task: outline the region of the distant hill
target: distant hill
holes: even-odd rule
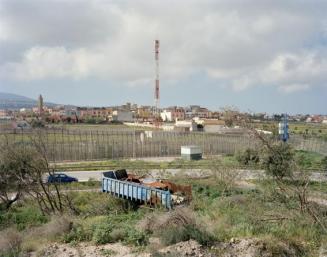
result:
[[[0,92],[0,109],[14,109],[27,108],[31,108],[37,106],[37,100],[23,96],[9,93]],[[58,104],[51,103],[47,103],[46,101],[45,105],[51,107],[55,106]]]

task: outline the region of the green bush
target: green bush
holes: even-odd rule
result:
[[[111,232],[112,232],[114,227],[113,224],[109,223],[101,223],[97,225],[93,234],[93,235],[92,239],[95,243],[100,244],[112,243],[113,241],[111,236]]]
[[[327,156],[325,156],[321,161],[322,168],[326,171],[327,171]]]
[[[294,168],[295,158],[295,154],[293,149],[289,144],[283,143],[280,142],[273,145],[269,148],[265,149],[265,152],[263,156],[262,161],[263,166],[268,174],[278,178],[289,177],[292,173]]]
[[[92,239],[92,235],[93,231],[88,230],[80,224],[76,224],[78,225],[74,225],[71,231],[63,236],[63,242],[68,243],[76,242],[89,241]]]
[[[127,232],[126,236],[123,241],[127,244],[130,244],[136,246],[144,246],[148,244],[149,236],[145,232],[141,231],[138,230],[133,227],[126,226],[125,229],[126,233]]]
[[[33,226],[40,225],[45,223],[49,220],[47,216],[44,216],[36,206],[30,205],[23,205],[25,206],[21,206],[13,208],[10,211],[6,212],[1,212],[0,215],[0,228],[2,227],[6,227],[10,225],[14,224],[18,230],[23,230],[28,227]]]
[[[146,245],[148,242],[148,235],[143,232],[138,230],[134,227],[135,223],[134,218],[135,220],[136,215],[131,215],[125,214],[127,215],[120,215],[108,217],[102,222],[96,225],[93,235],[92,239],[95,243],[99,244],[112,243],[116,242],[121,241],[127,244],[138,246]]]
[[[42,120],[34,119],[31,121],[31,124],[32,128],[41,128],[45,127],[45,124]]]
[[[78,211],[82,216],[86,216],[103,215],[115,213],[115,214],[120,213],[125,213],[127,210],[126,206],[126,201],[117,198],[111,197],[106,194],[101,193],[97,192],[71,192],[70,195],[73,205]]]
[[[100,183],[93,178],[88,178],[90,179],[86,182],[84,184],[89,187],[100,186]]]
[[[116,214],[112,214],[108,216],[95,216],[87,218],[73,225],[73,229],[67,234],[63,237],[63,241],[67,243],[74,242],[88,241],[92,241],[97,244],[101,244],[112,243],[116,242],[121,241],[127,244],[138,246],[146,245],[148,242],[148,236],[147,234],[136,229],[135,225],[140,217],[142,217],[142,213],[138,212],[131,212]]]
[[[258,164],[260,160],[258,151],[253,149],[252,149],[249,148],[244,151],[241,151],[237,153],[236,158],[239,163],[243,165],[254,165]]]

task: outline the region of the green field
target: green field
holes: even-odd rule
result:
[[[326,140],[327,140],[327,124],[314,123],[296,122],[289,122],[289,133],[291,134],[302,135],[320,138]],[[252,125],[256,128],[273,132],[275,134],[279,133],[278,132],[278,122],[266,121],[268,122],[264,122],[252,123]]]

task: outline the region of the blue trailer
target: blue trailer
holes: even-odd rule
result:
[[[127,176],[127,172],[124,170],[117,171],[112,171],[104,172],[102,178],[102,191],[123,199],[128,199],[132,201],[137,201],[141,203],[152,205],[159,205],[171,209],[173,204],[172,203],[172,196],[169,190],[162,190],[158,189],[138,183],[124,180]]]

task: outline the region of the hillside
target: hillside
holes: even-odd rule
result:
[[[35,107],[37,104],[37,100],[23,96],[9,93],[0,92],[0,109],[11,109],[30,108]],[[54,106],[57,104],[49,103],[44,103],[48,106]]]

